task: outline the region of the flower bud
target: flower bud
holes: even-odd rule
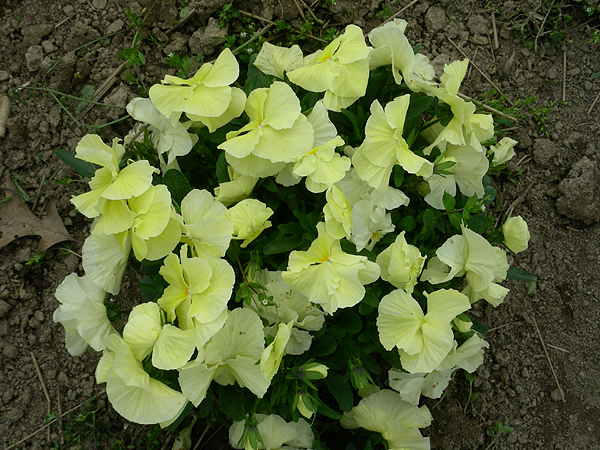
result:
[[[374,384],[374,383],[369,373],[363,366],[361,361],[357,359],[353,359],[349,362],[350,374],[350,380],[352,385],[355,389],[360,390],[368,387]]]
[[[511,217],[503,224],[502,229],[504,236],[504,242],[509,249],[515,253],[522,252],[528,248],[528,242],[530,238],[530,235],[527,224],[521,216]]]
[[[327,366],[320,364],[316,362],[309,362],[311,363],[306,363],[298,368],[297,374],[298,378],[308,380],[313,380],[322,379],[326,377],[328,372]]]
[[[296,395],[296,399],[295,403],[298,410],[302,415],[308,419],[311,418],[316,408],[315,409],[314,401],[308,393],[303,390],[299,390]]]

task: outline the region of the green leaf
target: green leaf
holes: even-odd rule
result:
[[[54,152],[57,157],[68,166],[84,177],[91,178],[94,176],[95,172],[99,167],[99,166],[80,159],[75,156],[72,152],[62,149],[55,149]]]
[[[433,230],[435,226],[436,222],[436,218],[435,213],[432,209],[427,209],[424,214],[423,217],[423,225],[426,230]]]
[[[374,374],[376,375],[380,375],[381,373],[381,368],[379,364],[375,358],[368,354],[364,353],[361,356],[361,360],[364,368],[366,368],[369,372]]]
[[[424,112],[432,105],[433,101],[433,97],[425,94],[421,94],[420,98],[416,98],[418,94],[414,95],[411,95],[411,99],[408,110],[406,116],[408,118],[419,116]]]
[[[448,217],[450,222],[456,229],[460,231],[461,229],[462,219],[462,215],[458,212],[453,212],[449,214],[448,213]]]
[[[444,192],[443,198],[442,200],[444,207],[447,212],[453,211],[455,207],[456,203],[456,199],[453,196],[446,192]]]
[[[415,219],[411,214],[410,216],[403,217],[398,224],[398,228],[403,231],[409,232],[413,231],[416,227],[416,223]]]
[[[360,317],[357,313],[350,309],[346,308],[347,309],[342,309],[336,314],[334,318],[334,322],[348,333],[353,334],[358,333],[362,328],[362,322]]]
[[[377,308],[379,305],[379,299],[377,295],[371,290],[368,290],[362,300],[361,303],[368,305],[373,308]]]
[[[297,237],[284,237],[282,236],[272,240],[266,244],[263,251],[265,255],[271,255],[284,253],[288,252],[297,248],[301,243],[300,239]]]
[[[224,183],[230,181],[229,175],[227,167],[228,167],[225,156],[225,152],[221,152],[218,158],[216,166],[216,171],[217,181],[220,183]]]
[[[483,214],[477,214],[470,217],[467,221],[468,228],[469,228],[479,234],[483,233],[487,230],[489,222],[487,217]]]
[[[255,59],[256,61],[257,53],[251,55],[249,60],[248,67],[247,78],[244,86],[244,90],[247,96],[254,90],[258,88],[268,88],[272,84],[273,80],[269,77],[261,72],[254,64]]]
[[[225,414],[226,414],[234,421],[239,421],[243,420],[246,414],[244,406],[244,389],[235,384],[231,385],[225,386],[218,385],[218,397],[221,408]]]
[[[484,199],[483,204],[485,205],[489,205],[495,200],[497,193],[496,189],[491,185],[491,180],[487,175],[483,177],[484,195]]]
[[[213,395],[211,390],[209,388],[209,390],[206,397],[201,403],[198,408],[198,411],[201,418],[206,418],[213,411],[214,401],[215,400],[214,395]]]
[[[360,304],[359,302],[359,314],[364,315],[362,316],[367,315],[369,314],[376,309],[365,303],[361,302]]]
[[[352,408],[354,402],[352,390],[349,383],[341,376],[335,372],[330,371],[325,379],[325,383],[329,391],[337,402],[341,410],[348,413]]]
[[[475,319],[471,319],[472,323],[471,330],[475,331],[481,334],[481,335],[485,335],[488,333],[489,329],[487,326],[480,322]]]
[[[294,215],[298,220],[300,224],[303,229],[309,232],[314,232],[316,228],[316,223],[311,216],[310,216],[306,214],[302,214],[300,211],[294,210],[293,213]],[[318,221],[318,216],[317,219]]]
[[[170,192],[173,199],[177,204],[181,204],[181,202],[185,197],[192,189],[191,185],[183,173],[178,170],[174,169],[169,169],[165,174],[163,178],[163,182],[167,187]]]
[[[319,399],[318,408],[318,413],[319,413],[329,418],[336,420],[340,420],[343,416],[338,412],[334,410],[321,401]]]
[[[331,354],[335,352],[337,348],[337,341],[329,334],[325,334],[313,342],[311,346],[310,351],[315,356],[326,356]]]
[[[524,270],[510,266],[507,272],[507,278],[519,281],[523,281],[531,283],[536,281],[536,277],[532,274]]]
[[[393,167],[393,175],[394,183],[397,188],[400,188],[404,180],[404,177],[405,173],[401,166],[397,165]]]

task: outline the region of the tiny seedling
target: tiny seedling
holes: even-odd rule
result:
[[[512,427],[507,425],[503,425],[501,421],[496,421],[493,426],[486,428],[486,434],[492,438],[492,442],[487,446],[485,450],[489,450],[495,445],[496,441],[502,434],[506,434],[510,433],[515,429]]]

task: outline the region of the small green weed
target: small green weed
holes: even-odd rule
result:
[[[503,434],[507,434],[513,432],[514,428],[510,426],[504,425],[500,421],[496,421],[493,426],[486,428],[486,434],[492,438],[492,442],[487,446],[485,450],[487,450],[491,448],[495,445],[495,441]]]
[[[30,257],[26,263],[24,264],[29,267],[42,264],[44,260],[46,252],[44,251]]]

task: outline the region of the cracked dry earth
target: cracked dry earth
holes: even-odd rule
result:
[[[477,319],[490,326],[485,362],[476,373],[472,388],[480,396],[467,405],[468,383],[460,376],[451,384],[449,397],[428,403],[435,419],[428,431],[434,449],[459,449],[487,448],[525,450],[541,449],[574,450],[600,450],[600,102],[592,105],[600,92],[600,79],[591,76],[600,72],[600,44],[590,44],[588,26],[599,27],[599,14],[589,17],[563,2],[564,11],[574,15],[563,39],[553,46],[542,32],[533,49],[527,49],[511,29],[525,24],[540,7],[537,2],[420,1],[342,0],[315,3],[316,12],[327,14],[333,23],[355,23],[367,31],[380,23],[383,4],[395,12],[410,4],[398,17],[408,20],[407,37],[441,69],[446,62],[468,56],[505,94],[509,103],[534,96],[536,101],[521,110],[526,116],[519,127],[505,124],[505,134],[519,141],[516,158],[508,165],[511,173],[493,180],[499,194],[493,210],[498,215],[510,209],[527,220],[532,235],[529,248],[510,263],[537,275],[535,290],[523,283],[507,282],[512,294],[497,308],[481,304],[476,310]],[[99,101],[121,107],[140,93],[127,83],[126,71],[116,72],[123,61],[114,56],[130,45],[134,33],[127,23],[126,6],[137,15],[151,2],[114,0],[0,0],[0,136],[0,175],[6,196],[13,195],[6,183],[10,177],[33,200],[27,203],[34,216],[44,218],[53,204],[72,240],[57,243],[38,261],[28,265],[39,252],[39,236],[21,236],[0,249],[0,446],[6,449],[42,426],[49,411],[66,411],[96,397],[90,404],[104,433],[98,448],[111,448],[117,435],[137,449],[141,428],[124,422],[106,403],[102,386],[95,385],[94,372],[98,355],[91,350],[74,359],[64,349],[64,329],[51,320],[58,303],[53,295],[58,284],[72,271],[81,271],[80,258],[64,251],[65,244],[78,254],[91,225],[68,202],[72,194],[85,190],[87,185],[53,155],[55,148],[71,150],[89,129],[77,125],[50,95],[24,90],[8,98],[8,91],[21,85],[40,86],[81,97],[87,85],[98,87],[117,72],[111,87]],[[158,46],[145,39],[140,48],[148,61],[138,76],[145,87],[157,82],[168,72],[163,63],[168,53],[190,54],[201,49],[208,58],[223,42],[223,30],[215,30],[215,19],[225,0],[202,0],[191,2],[197,14],[183,26],[173,29],[182,5],[173,0],[158,2],[141,31],[157,37]],[[299,27],[299,12],[292,0],[236,1],[236,7],[268,19],[281,18]],[[481,99],[493,87],[476,68],[471,68],[461,90],[472,98]],[[12,448],[59,448],[60,434],[54,425]],[[122,110],[94,106],[79,119],[83,125],[100,125],[121,117]],[[127,121],[100,129],[104,141],[128,133]],[[496,421],[515,429],[494,441],[485,433]],[[131,275],[124,280],[125,302],[135,302],[137,280]],[[208,441],[206,448],[228,448],[223,430]],[[548,115],[527,114],[532,107],[541,108],[553,105]],[[15,213],[3,208],[0,225]],[[492,11],[499,44],[494,46]],[[49,403],[35,368],[43,377]],[[73,101],[69,106],[81,114],[82,108]],[[91,448],[89,441],[70,448]]]

